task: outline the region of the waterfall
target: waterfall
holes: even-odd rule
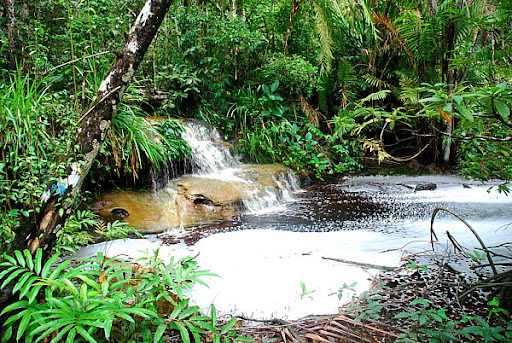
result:
[[[239,158],[234,157],[230,151],[231,145],[225,142],[218,131],[213,127],[199,121],[189,121],[184,126],[185,130],[182,136],[191,149],[190,163],[194,167],[192,176],[196,177],[219,180],[233,183],[233,187],[241,188],[248,195],[241,200],[245,212],[253,214],[264,213],[282,208],[283,204],[293,198],[293,193],[299,189],[299,183],[297,177],[289,170],[273,175],[271,181],[267,177],[264,183],[259,177],[256,166],[241,163]]]
[[[266,213],[282,209],[282,204],[293,200],[293,193],[299,190],[300,186],[297,178],[290,170],[285,174],[280,174],[279,178],[274,178],[276,187],[265,187],[261,193],[254,192],[248,199],[243,200],[243,204],[247,212],[251,214],[259,214]]]
[[[229,150],[229,145],[223,141],[218,131],[214,127],[210,127],[205,124],[198,121],[188,121],[184,126],[185,130],[182,135],[182,139],[185,140],[191,149],[191,154],[190,161],[193,167],[193,172],[200,175],[220,173],[240,167],[240,162],[232,156]]]

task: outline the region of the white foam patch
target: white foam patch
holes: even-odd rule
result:
[[[201,240],[192,247],[184,245],[162,246],[158,240],[131,239],[102,243],[84,248],[72,258],[80,258],[92,256],[99,251],[109,257],[128,258],[139,258],[150,255],[154,249],[159,249],[159,256],[165,260],[173,256],[177,258],[199,254],[197,260],[201,268],[209,270],[219,276],[204,278],[209,287],[198,285],[188,294],[194,304],[199,305],[206,313],[213,303],[220,314],[230,314],[241,315],[257,318],[278,318],[295,319],[312,314],[337,313],[339,307],[351,300],[352,296],[368,290],[372,276],[376,274],[376,270],[333,261],[321,258],[327,257],[388,266],[399,266],[401,255],[400,247],[404,242],[383,243],[383,234],[361,231],[318,233],[303,233],[268,230],[249,230],[216,234]],[[354,292],[344,291],[342,299],[338,299],[337,293],[344,283],[351,284],[355,282]],[[395,246],[397,250],[390,251],[390,245]],[[387,252],[381,251],[384,246]],[[301,283],[305,286],[305,290],[301,287]]]
[[[209,288],[198,286],[191,294],[193,302],[206,309],[213,303],[220,312],[257,318],[280,318],[295,319],[312,314],[338,313],[338,308],[351,299],[353,293],[345,291],[342,300],[338,299],[337,293],[344,283],[349,284],[356,283],[355,289],[357,294],[369,289],[371,278],[377,271],[321,258],[326,257],[390,266],[396,266],[400,263],[401,254],[400,250],[381,252],[380,247],[365,243],[373,241],[383,241],[378,233],[360,231],[321,233],[300,233],[284,231],[262,230],[249,230],[217,234],[200,241],[194,246],[200,253],[198,261],[201,266],[215,272],[219,277],[212,277],[207,280]],[[305,285],[305,291],[301,288],[301,283]],[[395,244],[398,249],[401,244]]]

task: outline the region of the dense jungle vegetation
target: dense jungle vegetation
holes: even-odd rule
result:
[[[241,156],[256,163],[281,162],[303,174],[322,179],[328,175],[358,171],[371,162],[413,163],[438,170],[450,168],[470,177],[483,180],[498,178],[504,181],[500,190],[509,192],[508,183],[512,178],[512,2],[508,0],[356,1],[332,0],[292,0],[288,1],[250,0],[216,1],[191,0],[173,2],[114,114],[108,133],[81,192],[61,208],[61,216],[68,217],[50,244],[60,250],[94,241],[100,235],[127,235],[122,223],[100,223],[86,204],[110,179],[125,185],[146,185],[150,175],[171,164],[178,170],[190,150],[180,138],[180,118],[199,118],[219,128]],[[117,57],[144,2],[140,0],[4,0],[0,6],[0,245],[2,253],[26,248],[27,225],[43,220],[47,198],[66,194],[66,186],[62,182],[85,156],[76,137],[80,126],[97,97],[99,87]],[[47,285],[85,294],[90,290],[110,295],[96,280],[108,263],[104,261],[89,261],[80,290],[71,283],[51,281],[43,256],[18,253],[6,270],[17,271],[14,265],[29,266],[34,273],[27,275],[22,284],[41,274]],[[192,328],[191,338],[206,330],[215,331],[215,323],[208,323],[179,296],[182,287],[169,278],[167,287],[178,289],[178,296],[165,301],[180,303],[174,316],[183,315],[169,327],[182,333]],[[157,330],[156,343],[168,327],[154,315],[158,309],[141,308],[108,318],[109,327],[102,327],[108,341],[115,318],[127,320],[126,332],[136,333],[134,317]],[[92,331],[42,325],[37,331],[31,323],[21,320],[20,328],[31,324],[33,334],[54,333],[52,342],[73,341],[76,334],[87,340]],[[39,289],[22,291],[29,304],[39,296]],[[169,268],[195,270],[192,261],[183,261]],[[57,269],[53,276],[64,274],[63,280],[76,279],[79,275]],[[148,280],[151,297],[158,298],[160,290]],[[230,333],[234,323],[230,322],[216,338]],[[39,319],[46,309],[33,309]],[[153,268],[164,268],[158,261],[151,261]]]

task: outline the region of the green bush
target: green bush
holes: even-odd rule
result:
[[[58,253],[43,263],[42,250],[38,250],[33,258],[28,250],[14,252],[14,256],[2,255],[0,279],[2,289],[11,282],[15,282],[13,292],[20,299],[2,310],[1,315],[7,317],[3,329],[3,342],[13,338],[17,341],[36,342],[47,340],[53,343],[62,342],[165,342],[168,336],[180,335],[182,342],[201,342],[201,336],[207,333],[217,342],[251,341],[247,338],[237,336],[234,328],[236,317],[222,325],[218,321],[213,305],[209,316],[200,313],[198,306],[190,306],[185,293],[195,283],[205,284],[201,278],[213,274],[198,269],[197,261],[189,257],[177,261],[173,258],[166,264],[155,255],[145,260],[142,264],[121,262],[99,254],[97,257],[78,261],[65,260],[59,263]]]
[[[263,66],[260,71],[263,82],[268,83],[273,82],[277,80],[282,87],[281,91],[292,99],[297,100],[300,94],[308,98],[312,96],[317,87],[319,71],[317,67],[313,65],[303,57],[299,55],[287,56],[280,54],[273,54]]]

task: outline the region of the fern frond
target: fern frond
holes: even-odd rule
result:
[[[318,56],[318,60],[321,67],[321,74],[326,73],[330,71],[332,65],[332,61],[334,58],[332,50],[333,41],[331,35],[331,31],[329,26],[330,10],[328,5],[332,2],[323,0],[318,1],[314,1],[313,6],[316,15],[315,18],[315,28],[320,39],[320,50]]]
[[[399,95],[400,100],[405,104],[415,105],[419,105],[420,95],[420,90],[416,87],[403,87]]]
[[[384,99],[392,92],[389,90],[382,90],[372,93],[363,99],[362,98],[361,103],[363,103],[373,101],[379,101]]]
[[[363,74],[363,79],[370,85],[375,88],[376,88],[380,89],[386,87],[387,89],[389,85],[385,82],[379,78],[373,75],[369,74],[365,74],[364,76]]]

